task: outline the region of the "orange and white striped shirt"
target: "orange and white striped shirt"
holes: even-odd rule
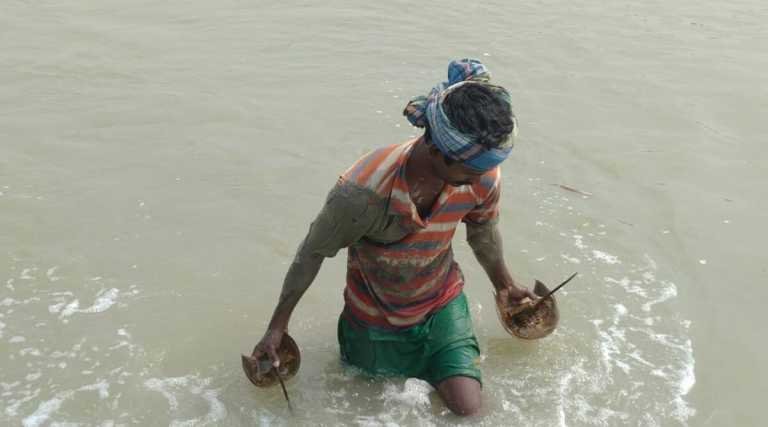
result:
[[[453,256],[451,242],[459,221],[480,225],[496,220],[499,214],[500,174],[498,167],[484,174],[476,184],[456,187],[446,185],[436,200],[427,218],[421,218],[410,196],[405,176],[405,165],[417,139],[405,143],[382,148],[365,155],[343,174],[327,199],[325,207],[313,224],[300,250],[333,257],[341,247],[348,247],[347,283],[344,293],[346,315],[359,324],[389,329],[399,329],[415,325],[459,295],[463,286],[463,276]]]

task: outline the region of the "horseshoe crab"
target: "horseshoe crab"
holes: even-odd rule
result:
[[[497,309],[502,325],[507,332],[516,337],[529,340],[542,338],[552,333],[558,325],[559,319],[559,311],[553,294],[577,275],[575,273],[551,291],[540,281],[536,280],[533,292],[541,298],[534,301],[529,300],[518,305],[503,307],[502,302],[497,299]]]
[[[268,387],[289,378],[293,377],[297,372],[300,366],[301,358],[299,349],[294,339],[287,332],[284,333],[280,344],[277,350],[277,354],[280,360],[280,364],[279,368],[273,367],[268,355],[264,355],[257,360],[251,356],[241,355],[242,366],[246,376],[256,387]],[[262,373],[261,375],[257,375],[257,362]]]

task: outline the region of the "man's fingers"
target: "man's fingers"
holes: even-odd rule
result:
[[[276,351],[274,348],[270,348],[269,350],[270,357],[272,361],[272,366],[276,368],[280,366],[280,361]]]

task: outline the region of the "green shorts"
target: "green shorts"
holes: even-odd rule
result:
[[[403,376],[420,378],[435,386],[444,379],[454,376],[467,376],[481,381],[481,374],[474,362],[480,353],[478,343],[472,329],[471,319],[465,295],[461,293],[454,300],[419,324],[403,330],[393,331],[361,326],[348,319],[342,314],[338,323],[338,337],[342,359],[347,362],[358,367],[369,375]]]

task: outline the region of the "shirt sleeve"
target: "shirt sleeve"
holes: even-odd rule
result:
[[[311,225],[308,233],[299,248],[297,257],[304,255],[320,255],[324,257],[334,257],[339,250],[352,244],[361,239],[372,227],[377,217],[377,212],[370,192],[341,180],[329,193],[323,207]]]
[[[480,225],[498,222],[500,211],[499,207],[501,187],[501,178],[499,169],[498,167],[483,176],[478,184],[473,185],[473,190],[477,197],[478,203],[470,212],[466,214],[462,221],[469,225]]]

